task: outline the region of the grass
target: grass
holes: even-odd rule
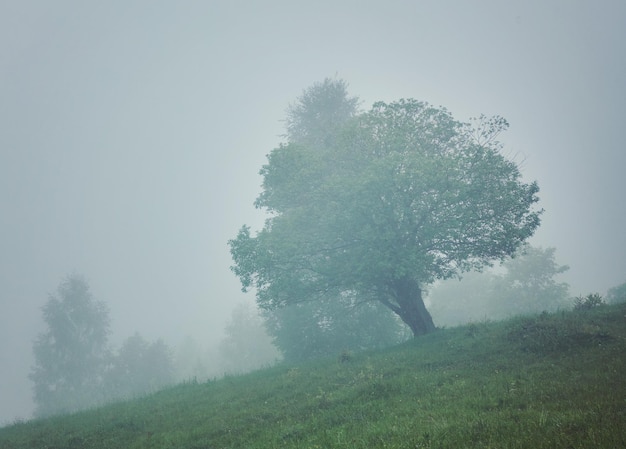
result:
[[[382,351],[333,358],[295,366],[281,365],[242,376],[234,376],[199,384],[183,384],[146,397],[75,414],[15,424],[0,429],[0,449],[35,448],[187,448],[191,449],[260,448],[551,448],[626,448],[626,303],[576,311],[517,318],[497,323],[478,323],[438,331],[402,345]]]

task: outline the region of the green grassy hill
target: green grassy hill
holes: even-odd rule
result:
[[[495,323],[480,323],[440,331],[384,351],[339,357],[296,366],[282,365],[243,376],[234,376],[206,383],[180,385],[143,398],[72,415],[16,424],[0,429],[0,448],[196,448],[500,448],[626,448],[626,303],[589,310],[528,317]]]

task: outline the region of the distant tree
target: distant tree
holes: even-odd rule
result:
[[[603,299],[601,295],[597,293],[592,293],[585,296],[580,295],[574,299],[573,309],[577,311],[583,311],[590,310],[597,307],[602,306],[606,304]]]
[[[301,144],[314,148],[327,148],[335,144],[341,132],[343,126],[357,114],[359,101],[357,97],[350,97],[347,90],[348,86],[345,81],[326,78],[323,82],[315,84],[304,91],[297,101],[289,106],[286,119],[287,137],[289,142]]]
[[[609,289],[606,296],[606,300],[609,304],[621,302],[626,302],[626,283],[622,284]]]
[[[503,265],[506,270],[504,274],[496,276],[491,303],[488,307],[493,315],[497,317],[534,313],[545,311],[553,311],[561,307],[566,306],[569,298],[569,285],[564,282],[558,282],[556,278],[570,268],[566,265],[560,265],[555,262],[555,248],[544,248],[525,245],[516,253],[515,257],[507,259]]]
[[[158,389],[171,384],[174,380],[173,351],[162,339],[158,339],[151,343],[145,356],[146,364],[146,369],[150,369],[149,375],[146,371],[146,377],[147,383],[152,390]]]
[[[174,381],[174,369],[171,349],[161,340],[150,343],[137,333],[125,340],[117,355],[113,357],[111,366],[107,374],[107,388],[110,398],[119,398],[130,397],[151,392],[168,385]]]
[[[231,318],[225,327],[225,336],[219,344],[220,364],[224,373],[244,373],[273,364],[280,358],[280,354],[272,342],[266,331],[263,320],[256,309],[246,304],[241,304],[233,310]]]
[[[364,300],[378,301],[398,315],[416,336],[434,330],[435,326],[423,301],[422,290],[437,279],[447,279],[473,269],[479,269],[512,254],[538,228],[540,211],[534,209],[538,190],[536,183],[523,184],[517,165],[502,156],[496,138],[508,125],[503,118],[480,119],[474,127],[454,120],[446,110],[413,100],[402,100],[394,103],[376,103],[370,111],[346,122],[328,139],[311,143],[300,137],[272,151],[263,170],[263,190],[254,204],[271,214],[263,229],[254,236],[246,225],[229,244],[234,263],[233,270],[239,277],[245,290],[255,287],[259,306],[268,309],[353,294]]]
[[[55,295],[50,294],[48,302],[43,307],[43,317],[48,329],[38,336],[33,346],[35,364],[29,377],[34,383],[34,399],[37,406],[35,415],[44,416],[59,413],[72,412],[98,403],[103,400],[102,378],[109,356],[107,343],[109,332],[109,321],[108,310],[104,302],[94,300],[85,279],[81,275],[74,274],[69,276],[61,282]]]
[[[555,260],[555,248],[543,248],[523,245],[513,258],[507,258],[498,271],[472,272],[465,274],[460,281],[452,279],[438,284],[429,293],[428,298],[434,315],[439,321],[448,325],[454,325],[484,319],[501,319],[514,315],[536,313],[544,311],[553,311],[561,307],[569,307],[569,285],[564,282],[559,282],[557,278],[569,268],[565,265],[558,265]]]
[[[357,351],[384,347],[399,343],[407,338],[406,328],[389,309],[376,302],[357,303],[355,298],[346,297],[338,298],[333,297],[314,302],[298,303],[274,310],[264,311],[263,315],[266,319],[269,334],[273,337],[274,344],[279,348],[285,360],[298,361],[324,356],[337,356],[341,350]]]
[[[208,379],[211,375],[210,368],[215,365],[217,357],[209,353],[207,349],[203,347],[191,336],[186,336],[176,349],[174,359],[174,364],[176,372],[176,376],[177,380],[186,382],[192,380]]]

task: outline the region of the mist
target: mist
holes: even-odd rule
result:
[[[273,1],[261,3],[205,2],[166,3],[115,1],[99,4],[71,1],[4,2],[0,10],[0,424],[31,416],[34,407],[28,374],[33,363],[32,343],[44,326],[40,310],[63,277],[75,271],[84,274],[95,298],[108,304],[112,325],[111,343],[118,346],[136,331],[149,340],[162,339],[174,348],[192,340],[202,348],[217,347],[235,308],[254,302],[253,294],[242,294],[238,280],[229,270],[232,261],[226,244],[244,223],[259,228],[265,218],[252,205],[261,188],[259,172],[267,154],[281,142],[286,108],[308,86],[330,76],[344,79],[366,109],[374,102],[410,97],[446,107],[459,120],[483,114],[504,116],[512,126],[502,137],[506,154],[520,164],[526,180],[539,182],[543,222],[531,244],[557,248],[559,261],[571,267],[562,277],[573,295],[601,292],[626,281],[626,216],[622,122],[626,114],[626,5],[619,1],[469,1],[453,0],[445,2],[317,2],[313,4]]]

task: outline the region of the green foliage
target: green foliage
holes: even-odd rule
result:
[[[93,299],[85,278],[74,273],[60,283],[56,295],[50,295],[48,301],[42,309],[47,331],[39,335],[33,346],[35,361],[30,377],[34,384],[34,399],[37,406],[36,415],[46,416],[56,413],[72,412],[100,402],[104,399],[102,387],[102,377],[109,355],[107,343],[109,332],[109,322],[108,309],[104,303]]]
[[[318,301],[294,304],[281,308],[264,312],[268,331],[273,338],[274,343],[280,350],[285,360],[295,362],[315,358],[335,355],[339,349],[357,352],[362,350],[387,347],[408,339],[406,327],[396,318],[392,312],[381,304],[376,302],[357,303],[354,297],[344,295],[338,298],[323,298]]]
[[[535,317],[521,318],[514,321],[508,336],[511,341],[519,343],[522,350],[543,354],[551,354],[580,349],[591,345],[595,346],[604,344],[614,339],[607,330],[607,326],[600,320],[581,319],[580,315],[572,314],[563,314],[556,316],[543,313]]]
[[[35,416],[45,416],[74,412],[115,400],[147,394],[174,382],[174,372],[171,351],[162,340],[149,343],[138,334],[128,338],[117,353],[111,352],[108,341],[110,323],[106,304],[93,298],[86,280],[82,276],[73,274],[69,276],[60,283],[56,295],[51,295],[43,310],[48,331],[39,335],[33,346],[35,361],[30,377],[34,384],[34,397],[37,407]]]
[[[507,258],[499,271],[470,272],[464,275],[461,281],[451,280],[436,285],[429,293],[428,298],[431,304],[431,309],[438,323],[450,325],[465,323],[471,320],[490,319],[500,319],[512,316],[558,310],[560,308],[569,307],[569,287],[567,283],[557,281],[558,276],[567,270],[568,266],[557,264],[555,258],[555,248],[532,247],[526,243],[512,258]]]
[[[343,350],[342,350],[337,360],[341,363],[347,363],[353,360],[353,354],[350,350],[345,349]]]
[[[119,351],[111,360],[111,365],[105,376],[105,388],[109,399],[127,398],[144,394],[155,391],[174,382],[174,369],[171,350],[161,339],[150,343],[137,333],[126,339]]]
[[[593,293],[586,296],[580,296],[574,299],[574,310],[588,310],[605,304],[605,303],[601,296],[597,293]]]
[[[286,125],[288,140],[293,143],[299,143],[313,147],[328,147],[333,145],[338,137],[342,126],[356,115],[359,101],[357,97],[349,97],[347,90],[348,86],[345,81],[326,78],[323,82],[314,84],[311,88],[305,90],[295,103],[288,107]]]
[[[218,381],[181,385],[149,396],[69,416],[19,423],[0,429],[0,447],[14,449],[53,447],[96,449],[113,447],[162,449],[175,447],[194,448],[374,448],[531,448],[535,449],[620,448],[626,444],[625,410],[626,330],[623,324],[626,304],[591,309],[588,313],[567,312],[474,325],[468,338],[468,327],[441,330],[385,351],[353,354],[349,363],[338,363],[337,357],[299,365],[280,365],[243,376],[230,376]],[[569,341],[562,350],[534,350],[542,344],[524,348],[523,326],[527,326],[528,338],[552,339],[554,332]],[[587,340],[572,338],[576,329],[581,329]]]
[[[215,362],[218,358],[217,349],[210,347],[206,347],[190,336],[186,336],[175,349],[174,364],[176,370],[175,379],[183,381],[192,381],[205,380],[223,375],[223,371],[218,371]]]
[[[566,305],[569,295],[569,287],[567,283],[557,282],[555,278],[569,269],[567,265],[558,265],[555,260],[555,248],[544,248],[525,245],[512,257],[506,260],[503,264],[506,272],[496,277],[494,288],[495,295],[491,299],[489,307],[497,318],[521,314],[537,313],[543,311],[553,311]]]
[[[358,296],[360,301],[379,301],[398,315],[416,335],[431,331],[435,328],[422,300],[422,288],[436,279],[446,279],[471,269],[479,269],[498,259],[511,255],[538,228],[540,211],[534,210],[538,189],[536,183],[524,184],[517,166],[502,156],[495,137],[508,126],[504,118],[478,119],[475,126],[455,121],[447,111],[415,100],[402,100],[392,103],[377,102],[371,110],[347,121],[339,131],[331,130],[334,138],[314,145],[304,139],[291,141],[272,151],[262,171],[264,187],[255,204],[271,213],[263,229],[253,237],[245,225],[229,244],[234,263],[233,270],[239,277],[244,289],[255,288],[259,306],[270,309],[290,304],[339,297],[346,292]],[[340,90],[334,105],[349,103],[344,90]]]
[[[225,328],[225,336],[219,344],[219,362],[224,373],[235,374],[247,372],[274,364],[280,357],[278,350],[273,346],[264,324],[263,320],[256,309],[246,304],[241,304],[233,310],[231,319]]]

